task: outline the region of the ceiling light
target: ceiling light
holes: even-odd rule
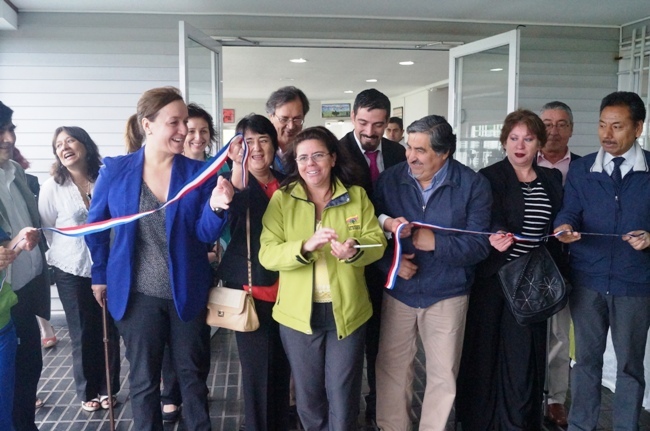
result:
[[[492,72],[496,72],[503,71],[503,68],[493,68],[489,70]]]
[[[293,63],[306,63],[307,61],[307,60],[301,57],[301,58],[290,59],[289,61]]]
[[[367,79],[366,82],[371,83],[375,83],[379,80],[375,79]]]
[[[352,94],[354,93],[353,90],[345,90],[344,93],[347,94]]]
[[[409,66],[414,64],[414,62],[412,61],[402,61],[398,63],[400,64],[398,65]]]

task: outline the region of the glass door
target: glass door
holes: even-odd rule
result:
[[[499,137],[501,126],[506,115],[517,107],[519,49],[519,30],[513,30],[508,32],[450,49],[448,120],[457,135],[457,147],[455,158],[462,163],[476,170],[489,165],[503,158]]]
[[[219,146],[223,142],[222,133],[223,128],[222,105],[222,45],[199,30],[180,20],[179,25],[179,86],[183,94],[186,103],[194,102],[212,114],[215,122],[215,128],[219,137]]]

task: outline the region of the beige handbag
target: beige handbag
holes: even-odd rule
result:
[[[235,289],[222,286],[220,281],[220,285],[210,289],[207,307],[208,312],[206,321],[208,325],[212,326],[225,328],[240,332],[249,332],[257,330],[260,326],[253,298],[249,290]],[[249,287],[252,285],[252,275],[250,251],[250,210],[247,210],[247,237],[248,259],[247,257]]]

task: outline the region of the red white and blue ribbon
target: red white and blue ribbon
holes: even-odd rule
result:
[[[123,216],[77,226],[63,227],[62,228],[52,227],[43,228],[66,236],[77,237],[100,232],[114,227],[132,222],[147,216],[161,210],[175,202],[181,199],[190,192],[204,184],[207,180],[217,174],[228,158],[228,149],[232,141],[242,134],[237,134],[196,174],[181,188],[177,194],[162,205],[159,208],[131,215]],[[242,138],[242,149],[243,153],[242,164],[242,184],[246,185],[245,178],[247,167],[247,158],[249,150],[244,140]]]
[[[402,231],[409,223],[401,223],[393,235],[394,239],[394,253],[391,265],[388,274],[385,287],[389,289],[393,289],[395,285],[400,267],[402,252],[402,247],[400,241],[400,235]],[[496,232],[486,232],[444,227],[440,226],[416,221],[409,224],[414,227],[425,228],[435,230],[465,234],[484,235],[488,235],[499,234]],[[552,237],[558,236],[566,232],[562,231],[551,235],[547,235],[539,237],[528,237],[515,234],[509,234],[515,241],[522,242],[540,242]]]

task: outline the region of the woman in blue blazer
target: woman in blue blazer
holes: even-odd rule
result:
[[[92,273],[93,291],[98,303],[105,297],[110,311],[125,342],[127,358],[130,364],[130,390],[135,430],[163,430],[159,385],[164,345],[169,344],[172,361],[178,373],[185,410],[185,425],[188,430],[210,430],[205,380],[210,366],[204,359],[209,353],[209,329],[205,324],[206,302],[212,278],[204,245],[216,241],[226,220],[224,211],[233,196],[232,186],[226,179],[210,180],[165,209],[116,228],[85,237],[93,259]],[[129,136],[144,136],[147,142],[141,149],[129,155],[105,159],[96,184],[88,217],[89,223],[155,209],[174,196],[181,188],[204,164],[181,156],[186,135],[188,111],[179,91],[171,87],[148,90],[139,100],[136,114],[128,120]]]

